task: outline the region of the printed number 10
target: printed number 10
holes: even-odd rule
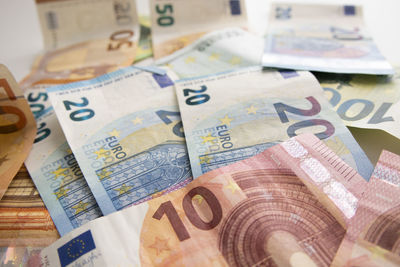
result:
[[[184,197],[182,203],[183,209],[187,217],[193,226],[199,229],[204,230],[210,230],[216,227],[220,222],[222,218],[222,208],[218,200],[214,194],[208,189],[204,187],[200,186],[194,188],[187,193]],[[190,238],[190,235],[184,225],[171,201],[168,201],[161,204],[153,216],[154,219],[160,220],[163,217],[164,213],[167,217],[179,240],[183,241]],[[213,218],[208,222],[204,222],[202,218],[198,214],[193,205],[192,200],[195,195],[200,195],[207,203],[209,207],[212,212]]]

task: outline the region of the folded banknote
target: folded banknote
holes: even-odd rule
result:
[[[400,257],[398,252],[400,221],[400,156],[387,151],[383,151],[376,166],[373,174],[360,201],[356,214],[350,221],[350,225],[332,265],[333,266],[400,266]]]
[[[392,76],[353,75],[332,74],[324,73],[315,73],[316,76],[324,90],[328,99],[345,124],[348,126],[371,129],[381,129],[400,139],[400,68],[396,68],[396,73]]]
[[[373,171],[373,167],[367,157],[339,117],[333,110],[325,98],[324,93],[319,83],[311,73],[306,71],[287,71],[261,70],[261,67],[252,67],[225,73],[212,75],[194,79],[184,79],[176,82],[176,89],[194,178],[209,171],[252,156],[257,154],[269,147],[304,132],[312,132],[322,139],[345,161],[359,172],[367,181]]]
[[[163,65],[167,66],[176,73],[179,78],[186,78],[202,76],[231,70],[242,67],[261,65],[261,59],[263,47],[263,39],[240,28],[225,28],[204,35],[196,41],[189,45],[175,52],[156,61],[157,65]]]
[[[296,266],[300,263],[304,266],[328,266],[332,261],[345,233],[346,222],[354,216],[366,181],[347,165],[317,138],[309,133],[291,139],[250,158],[205,174],[179,190],[122,211],[95,220],[73,231],[42,251],[36,261],[46,266],[86,265],[119,266],[252,266],[256,265],[275,266]],[[313,187],[325,192],[322,200],[311,192]]]
[[[192,177],[180,117],[173,86],[173,73],[169,72],[165,76],[138,70],[134,67],[129,67],[99,77],[95,79],[47,88],[50,98],[60,124],[85,178],[103,213],[107,214],[125,207],[145,201],[181,187],[191,181]]]
[[[388,74],[393,74],[394,70],[381,54],[368,33],[364,25],[361,6],[345,5],[319,5],[287,3],[276,3],[271,6],[268,31],[266,37],[262,64],[266,67],[271,67],[341,73]]]
[[[152,20],[152,33],[153,53],[155,58],[157,59],[170,54],[190,44],[203,35],[208,32],[226,27],[230,27],[234,26],[243,27],[247,27],[247,17],[245,1],[241,0],[221,0],[207,1],[185,0],[150,0],[150,8]]]
[[[37,135],[30,153],[25,162],[27,168],[60,234],[63,235],[93,219],[100,217],[102,214],[96,201],[69,146],[60,126],[45,89],[43,88],[33,88],[25,93],[31,107],[36,111],[37,117]]]
[[[36,131],[36,125],[34,117],[20,87],[11,73],[5,65],[0,64],[0,178],[0,200],[6,191],[8,186],[22,165],[32,146]]]

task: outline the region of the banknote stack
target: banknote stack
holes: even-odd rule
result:
[[[400,65],[392,67],[379,51],[364,25],[361,6],[294,4],[271,4],[267,32],[262,36],[248,30],[246,0],[150,0],[147,11],[142,13],[134,0],[35,0],[46,50],[33,64],[31,73],[18,84],[5,66],[0,64],[0,240],[2,263],[33,266],[344,266],[400,266],[400,157],[395,144],[391,152],[384,150],[378,160],[366,154],[352,134],[353,127],[385,132],[397,141],[400,137]]]

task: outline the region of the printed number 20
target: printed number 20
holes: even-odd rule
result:
[[[290,121],[289,120],[285,112],[286,112],[302,116],[313,116],[319,114],[321,110],[321,107],[317,100],[311,96],[306,98],[312,105],[311,109],[307,110],[296,108],[283,103],[275,103],[274,106],[282,123],[286,123]],[[325,131],[319,133],[315,135],[321,139],[325,139],[329,137],[334,134],[335,130],[334,126],[330,122],[326,120],[318,119],[311,119],[297,122],[293,124],[288,127],[287,132],[288,136],[291,137],[296,136],[296,131],[300,129],[319,125],[326,127]]]
[[[87,108],[83,109],[79,109],[72,112],[71,112],[69,116],[70,116],[71,120],[76,121],[82,121],[87,120],[91,118],[95,115],[95,112],[90,109]],[[86,107],[89,103],[88,99],[85,97],[81,97],[82,103],[74,102],[66,100],[62,102],[67,110],[71,110],[73,106],[80,107]]]
[[[184,89],[183,92],[184,96],[186,96],[186,97],[193,93],[196,94],[196,95],[188,97],[185,102],[186,102],[187,105],[198,105],[207,102],[210,98],[211,97],[207,94],[198,94],[204,92],[208,89],[207,88],[204,84],[203,86],[202,84],[201,89],[197,90],[191,89]]]

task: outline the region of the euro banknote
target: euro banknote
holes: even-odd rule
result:
[[[400,226],[399,210],[400,206],[400,156],[387,151],[383,151],[375,168],[374,172],[360,201],[356,214],[352,219],[351,224],[336,256],[332,266],[400,266],[400,257],[398,253],[398,247],[399,239],[398,230]]]
[[[145,201],[176,189],[188,183],[192,178],[179,112],[173,87],[172,77],[173,73],[169,73],[163,76],[147,72],[139,71],[132,66],[91,80],[47,88],[53,106],[68,142],[87,181],[103,213],[108,214],[112,212],[140,202]]]
[[[60,237],[54,224],[24,164],[11,182],[0,202],[0,254],[2,258],[1,262],[5,264],[7,259],[16,265],[21,259],[15,254],[19,254],[25,250],[31,250],[34,248],[42,248],[48,246]]]
[[[358,205],[360,184],[366,184],[363,178],[347,165],[317,138],[309,134],[293,138],[269,149],[256,156],[210,172],[193,181],[184,188],[150,201],[95,220],[73,231],[42,251],[38,261],[47,266],[60,266],[88,264],[107,266],[247,266],[261,265],[270,266],[329,266],[345,233],[345,229],[333,214],[333,208],[337,211],[336,215],[343,220],[353,217]],[[306,179],[325,191],[331,202],[332,212],[324,207],[322,203],[308,188],[304,183]]]
[[[25,88],[40,83],[64,83],[90,79],[117,69],[132,64],[135,58],[139,37],[139,23],[134,0],[122,0],[114,1],[110,0],[98,1],[85,0],[57,1],[53,0],[47,1],[37,0],[38,17],[41,23],[46,52],[37,58],[33,65],[31,73],[20,84]]]
[[[109,39],[110,43],[107,46],[112,49],[118,47],[129,47],[134,48],[131,42],[138,39],[139,33],[139,26],[135,0],[119,0],[117,1],[107,0],[100,1],[80,0],[58,1],[56,0],[36,0],[36,5],[46,51],[69,46],[78,43],[88,41],[88,39]],[[114,44],[110,41],[118,41],[121,37],[125,40]]]
[[[225,28],[204,35],[196,41],[189,45],[175,52],[156,61],[157,64],[167,66],[176,73],[179,78],[186,78],[202,76],[231,70],[242,67],[261,65],[261,59],[263,47],[263,39],[240,28]]]
[[[42,198],[46,205],[61,236],[91,220],[101,216],[102,214],[93,195],[71,150],[63,133],[54,111],[51,107],[44,108],[37,120],[37,135],[30,154],[25,162],[31,176]],[[31,102],[31,106],[36,105],[36,107],[43,104],[37,102],[45,102],[50,103],[46,90],[35,88],[26,93],[28,100],[36,100]]]
[[[203,35],[208,32],[226,27],[236,26],[243,27],[247,27],[247,17],[245,1],[241,0],[223,0],[207,1],[185,0],[150,0],[150,9],[152,20],[152,33],[153,53],[155,58],[157,59],[170,54],[188,45]]]
[[[176,90],[184,128],[192,170],[194,178],[209,171],[257,154],[269,147],[283,141],[300,133],[312,132],[325,141],[339,156],[368,180],[373,170],[371,163],[338,116],[331,108],[329,104],[325,99],[323,91],[318,82],[311,73],[304,71],[262,71],[260,67],[253,67],[222,74],[212,75],[202,78],[182,80],[176,82]]]
[[[386,74],[393,74],[393,69],[381,54],[367,31],[363,21],[362,7],[351,5],[322,5],[300,4],[284,4],[278,3],[272,5],[269,20],[269,24],[262,61],[263,66],[271,67],[341,73]]]
[[[0,64],[0,178],[0,199],[1,199],[11,181],[17,173],[31,149],[36,132],[35,121],[34,117],[22,92],[14,77],[5,65]]]
[[[343,121],[348,126],[383,130],[400,139],[400,102],[400,68],[396,68],[396,74],[392,76],[353,75],[341,75],[316,73],[316,76],[324,90],[328,99]]]

